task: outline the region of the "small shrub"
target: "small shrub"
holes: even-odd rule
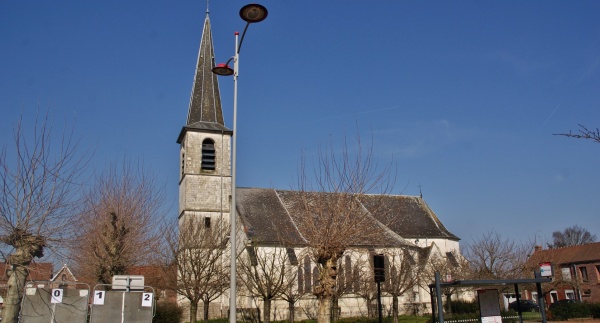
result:
[[[589,304],[590,312],[593,318],[600,318],[600,304]]]
[[[173,302],[169,302],[165,301],[166,302],[156,302],[156,312],[154,317],[152,321],[154,323],[179,323],[183,315],[183,310],[177,303]]]
[[[554,320],[567,320],[571,318],[583,318],[591,316],[591,309],[588,303],[566,303],[565,304],[561,304],[551,309],[549,316]]]
[[[451,305],[452,313],[460,314],[477,313],[478,313],[479,309],[479,304],[475,301],[470,302],[464,301],[458,301],[454,300],[449,304]]]

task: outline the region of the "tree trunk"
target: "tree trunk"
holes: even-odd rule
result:
[[[338,312],[339,303],[338,302],[338,298],[334,296],[332,300],[332,305],[331,309],[332,313],[331,316],[332,322],[334,322],[338,321],[339,317]]]
[[[317,317],[317,323],[330,323],[331,321],[331,298],[320,298],[319,301],[319,305]]]
[[[451,301],[451,294],[446,294],[446,301],[447,307],[446,305],[447,309],[446,310],[447,314],[452,314]]]
[[[24,266],[16,264],[13,270],[9,271],[8,288],[6,297],[4,301],[4,308],[2,311],[2,322],[9,323],[17,323],[21,304],[22,296],[27,275],[28,275],[28,269]]]
[[[198,305],[198,301],[190,301],[190,323],[196,323],[197,313]]]
[[[264,323],[270,323],[271,311],[271,299],[264,299],[263,306],[263,311]]]
[[[209,310],[210,302],[206,300],[203,300],[203,317],[204,323],[208,323],[209,317]]]
[[[393,323],[398,323],[399,307],[398,295],[396,294],[392,294],[392,301],[393,299],[392,307],[392,311]]]
[[[295,317],[295,303],[290,301],[288,301],[288,307],[289,317],[289,321],[290,323],[294,323]]]

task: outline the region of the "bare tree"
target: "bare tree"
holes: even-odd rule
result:
[[[0,196],[0,241],[4,246],[4,253],[8,266],[8,289],[2,312],[2,322],[17,322],[23,289],[28,272],[27,266],[36,258],[41,258],[47,249],[57,249],[63,247],[71,231],[72,218],[76,204],[78,184],[82,181],[83,171],[87,164],[89,154],[78,152],[78,144],[73,141],[73,130],[63,132],[57,136],[53,134],[52,125],[47,114],[41,117],[37,114],[33,129],[25,129],[22,116],[14,128],[13,145],[12,149],[5,143],[0,154],[0,178],[2,189]]]
[[[375,281],[373,265],[372,254],[369,253],[361,255],[362,257],[357,258],[354,264],[354,270],[355,274],[352,278],[359,288],[354,292],[363,299],[364,299],[367,306],[367,317],[372,319],[376,317],[377,313],[377,310],[375,302],[377,298],[377,285]]]
[[[463,253],[471,267],[473,279],[506,279],[521,278],[524,273],[525,263],[532,248],[527,244],[519,244],[515,240],[504,238],[498,233],[493,231],[489,231],[467,245]]]
[[[555,231],[552,233],[553,243],[548,245],[549,248],[558,248],[579,245],[595,242],[596,240],[596,235],[591,233],[586,229],[576,225],[564,229],[563,231]]]
[[[435,273],[438,272],[447,281],[464,279],[472,276],[468,263],[465,258],[455,251],[451,251],[444,254],[437,252],[430,254],[430,256],[421,272],[421,287],[428,291],[429,291],[428,285],[435,281]],[[456,287],[447,287],[442,291],[446,297],[446,310],[449,315],[452,311],[451,306],[451,301],[452,295],[456,294],[459,289]]]
[[[293,285],[296,281],[295,277],[296,267],[290,264],[286,248],[281,247],[261,248],[254,246],[247,246],[245,255],[241,256],[238,265],[238,274],[249,296],[260,298],[263,302],[263,317],[265,323],[269,323],[271,318],[271,306],[272,300],[279,297]]]
[[[162,262],[164,270],[165,283],[190,302],[189,310],[190,322],[196,322],[199,301],[203,301],[203,316],[204,322],[208,322],[209,310],[210,303],[222,295],[229,285],[229,268],[225,263],[229,256],[226,252],[228,244],[229,228],[229,223],[219,219],[211,219],[210,223],[191,218],[187,220],[180,220],[178,231],[177,224],[168,225],[163,230],[166,243],[161,253]]]
[[[399,307],[399,297],[408,291],[412,291],[414,286],[418,285],[419,268],[417,265],[417,253],[415,249],[410,249],[406,248],[398,249],[397,248],[384,250],[384,254],[387,260],[386,271],[386,281],[384,285],[384,291],[392,296],[392,315],[394,323],[398,323]]]
[[[77,233],[78,243],[74,243],[72,247],[72,255],[80,276],[88,279],[92,283],[99,282],[105,284],[110,284],[113,276],[127,273],[128,269],[134,266],[149,263],[150,257],[156,249],[159,232],[156,226],[162,220],[165,197],[163,186],[159,185],[154,176],[142,166],[124,161],[120,164],[111,164],[104,173],[97,178],[95,183],[85,196],[83,203],[84,208],[77,218]]]
[[[597,143],[600,143],[600,131],[597,127],[595,130],[589,129],[581,124],[579,124],[580,130],[576,133],[571,132],[573,131],[569,131],[569,133],[563,133],[553,134],[556,135],[581,139],[588,139],[593,141]]]
[[[359,201],[362,196],[371,193],[387,194],[391,188],[390,173],[387,168],[381,171],[373,161],[373,152],[370,148],[364,151],[359,138],[355,150],[352,154],[345,141],[339,150],[330,145],[328,149],[320,151],[312,179],[308,178],[305,170],[306,164],[303,157],[300,170],[298,196],[300,213],[291,215],[307,241],[308,250],[319,271],[319,276],[316,280],[313,292],[319,302],[318,323],[330,322],[332,301],[335,296],[335,291],[338,262],[347,250],[354,245],[372,244],[386,235],[385,229],[377,224]],[[372,203],[377,206],[384,203]]]
[[[295,268],[290,267],[286,276],[288,283],[284,289],[281,294],[281,298],[288,303],[288,321],[291,323],[295,323],[295,306],[298,301],[307,293],[304,288],[304,283],[302,279],[299,279],[300,274],[302,271],[302,265],[297,264]]]

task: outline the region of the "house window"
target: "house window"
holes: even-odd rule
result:
[[[551,303],[557,302],[558,300],[558,293],[555,291],[551,291],[550,293],[551,299]]]
[[[590,297],[591,295],[591,289],[584,289],[583,291],[583,295],[581,296],[586,297]]]
[[[204,226],[206,229],[210,229],[211,227],[211,218],[209,217],[205,217],[204,220]]]
[[[565,295],[566,299],[575,299],[575,294],[573,290],[565,290]]]
[[[214,142],[210,139],[205,139],[202,143],[202,152],[201,169],[204,170],[215,170],[215,149]]]
[[[536,303],[538,303],[538,296],[537,292],[532,292],[531,294],[532,300]]]
[[[587,268],[584,266],[580,267],[579,268],[582,280],[585,282],[587,282],[589,280],[588,277]]]

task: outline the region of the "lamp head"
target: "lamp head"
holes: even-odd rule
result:
[[[268,10],[263,6],[259,4],[248,4],[240,9],[240,17],[248,23],[255,23],[263,21],[268,15]]]
[[[221,64],[216,65],[211,71],[215,74],[222,76],[229,76],[234,74],[234,70],[226,64],[225,63],[221,63]]]

